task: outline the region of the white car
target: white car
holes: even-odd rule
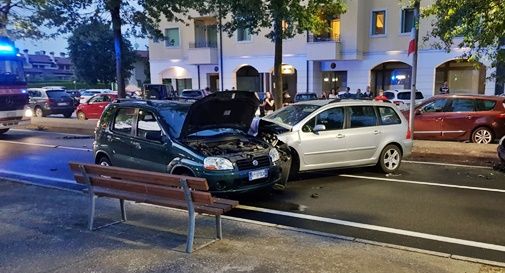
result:
[[[275,134],[278,140],[289,146],[292,154],[291,175],[298,172],[337,168],[369,166],[377,165],[386,173],[396,172],[400,166],[402,158],[410,155],[413,144],[412,137],[407,121],[397,108],[389,103],[380,101],[349,100],[340,102],[325,100],[307,101],[290,105],[263,118],[260,123],[258,135]]]
[[[388,100],[397,105],[400,110],[404,111],[410,109],[411,91],[410,89],[398,89],[394,90],[388,90],[384,91],[384,97],[385,95],[388,99]],[[418,91],[416,91],[415,100],[415,105],[419,105],[424,99],[424,96],[422,92]]]
[[[110,93],[114,93],[112,90],[108,89],[86,89],[85,91],[81,92],[80,102],[81,104],[86,103],[89,99],[95,95],[100,94]]]

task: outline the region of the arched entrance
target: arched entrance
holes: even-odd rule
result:
[[[293,99],[294,98],[297,92],[297,71],[295,67],[291,65],[285,64],[283,64],[281,69],[283,78],[283,86],[282,90],[283,92],[287,91],[290,95]]]
[[[378,90],[405,89],[411,89],[411,79],[412,69],[410,65],[403,62],[398,62],[385,62],[378,65],[371,70],[371,88],[376,94]]]
[[[448,83],[450,93],[483,94],[485,93],[486,67],[481,63],[475,62],[471,62],[464,60],[451,60],[437,66],[435,76],[435,94],[438,94],[440,88],[444,82]]]
[[[237,86],[237,90],[244,91],[252,91],[256,92],[260,91],[260,76],[257,69],[249,65],[246,65],[237,70],[236,75]]]

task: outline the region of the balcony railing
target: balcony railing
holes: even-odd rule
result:
[[[320,35],[308,34],[307,37],[307,42],[309,43],[320,42],[324,42],[333,41],[339,43],[340,43],[340,35],[336,34],[332,35],[333,34],[324,34]]]
[[[193,42],[189,43],[189,48],[217,48],[217,42],[214,42],[202,41],[200,42]]]

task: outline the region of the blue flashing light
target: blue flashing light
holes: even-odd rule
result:
[[[15,49],[12,45],[6,44],[0,44],[0,54],[15,54]]]

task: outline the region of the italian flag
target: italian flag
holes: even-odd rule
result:
[[[415,30],[416,32],[415,26],[414,26],[411,31],[410,39],[408,49],[408,56],[412,53],[416,52],[415,51],[416,46],[415,35]]]

